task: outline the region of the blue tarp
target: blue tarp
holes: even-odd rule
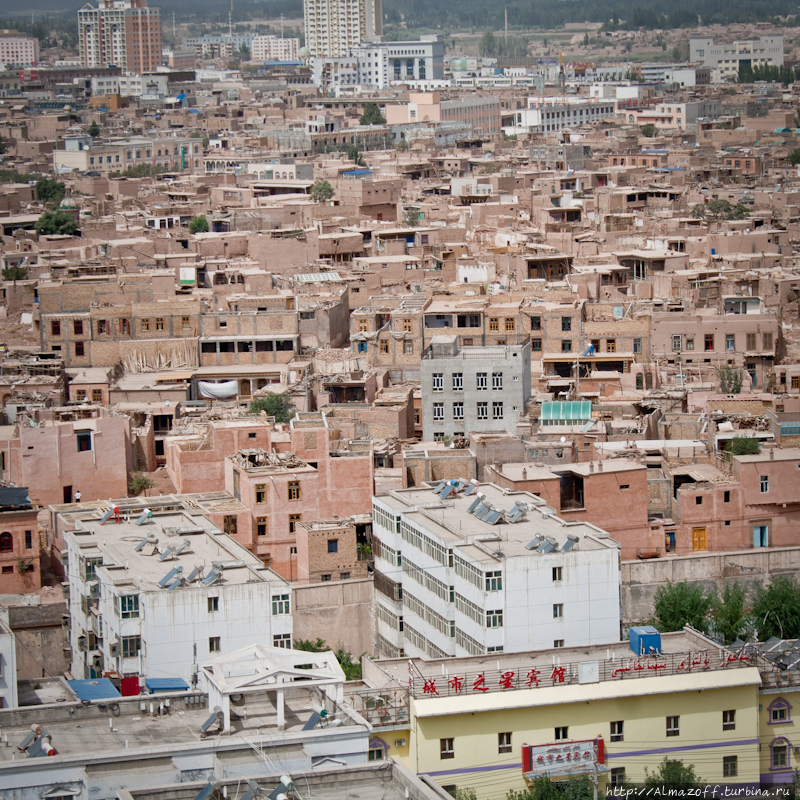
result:
[[[69,686],[81,701],[86,701],[121,698],[121,694],[108,678],[99,678],[97,679],[71,680],[67,681]]]
[[[190,685],[180,678],[147,678],[145,681],[145,686],[148,691],[152,693],[162,691],[189,691]]]

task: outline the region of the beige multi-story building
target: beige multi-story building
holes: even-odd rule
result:
[[[78,11],[78,34],[80,58],[84,65],[95,67],[114,65],[126,70],[138,73],[156,69],[162,62],[162,36],[160,10],[148,7],[146,0],[102,0],[96,9],[88,4]]]
[[[382,0],[304,0],[304,13],[306,44],[312,57],[339,57],[348,55],[349,51],[369,37],[382,35]]]
[[[299,56],[300,42],[298,38],[285,38],[272,35],[253,36],[251,48],[251,59],[257,61],[268,61],[272,60],[285,61],[296,61]]]
[[[39,60],[39,41],[35,38],[25,36],[18,32],[10,30],[1,30],[0,35],[0,63],[7,65],[32,66],[37,64]]]

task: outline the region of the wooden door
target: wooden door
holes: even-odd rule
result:
[[[707,529],[704,527],[700,528],[692,528],[692,539],[693,551],[707,550]]]

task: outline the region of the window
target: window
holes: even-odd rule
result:
[[[722,712],[722,723],[723,731],[728,731],[735,730],[735,710],[728,710]]]
[[[513,318],[505,318],[505,332],[516,332],[516,320]]]
[[[492,402],[493,415],[493,419],[498,420],[503,418],[503,402]]]
[[[61,324],[59,320],[55,320],[51,322],[51,335],[56,336],[61,336]]]
[[[2,569],[2,574],[13,574],[13,566],[8,565],[10,566],[3,566]]]
[[[288,484],[288,500],[293,501],[299,501],[301,498],[301,494],[300,485],[299,481],[289,481]]]
[[[108,325],[107,320],[97,320],[97,331],[98,335],[107,334],[108,330]]]
[[[236,515],[225,515],[223,518],[223,528],[225,533],[229,535],[236,535],[238,531],[238,523]]]
[[[433,421],[444,421],[444,403],[438,402],[433,404]]]
[[[358,352],[368,352],[368,343],[365,341],[362,341],[358,342]]]
[[[502,573],[499,571],[490,571],[485,574],[485,587],[486,591],[502,591]]]
[[[405,355],[409,355],[413,354],[413,343],[409,341],[405,341],[404,344],[404,353]]]
[[[464,402],[454,402],[453,405],[453,421],[463,421],[464,417]]]
[[[552,567],[552,578],[553,582],[561,582],[563,579],[563,566]]]
[[[769,708],[770,720],[770,724],[778,724],[791,721],[790,715],[791,705],[781,697],[772,703]]]
[[[190,329],[190,317],[186,316],[182,316],[181,319],[181,326],[183,330],[187,330]]]
[[[495,390],[502,390],[503,386],[503,373],[492,372],[492,388]]]
[[[83,321],[79,320],[75,320],[73,323],[74,335],[83,335],[84,330],[83,329]]]
[[[531,338],[531,350],[534,352],[541,352],[542,348],[542,339],[538,338]]]
[[[563,639],[557,639],[559,640],[554,640],[554,642],[553,646],[555,649],[562,648],[565,646],[564,641]]]
[[[279,634],[273,635],[273,646],[285,649],[291,649],[291,634],[287,633]]]
[[[694,349],[694,339],[692,338],[687,337],[686,342],[686,350],[691,351],[695,350]]]
[[[624,721],[612,721],[610,724],[610,738],[611,742],[619,742],[624,740]]]
[[[553,618],[563,618],[563,604],[559,603],[560,604],[553,604]]]
[[[332,539],[327,541],[327,553],[338,553],[338,539]]]
[[[512,733],[510,732],[498,733],[498,753],[508,753],[512,752]]]
[[[723,777],[737,777],[738,773],[738,755],[723,756]]]
[[[359,320],[358,322],[358,326],[359,332],[368,332],[368,321],[366,320]]]
[[[0,552],[13,552],[13,538],[11,532],[4,532],[0,534]]]
[[[625,782],[625,770],[624,766],[619,768],[612,768],[610,772],[610,781],[612,786],[622,786]]]
[[[341,572],[339,575],[339,580],[349,580],[351,576],[351,572]]]
[[[633,338],[633,353],[642,353],[642,338]]]
[[[373,748],[370,748],[368,752],[368,761],[380,761],[384,760],[385,755],[383,747],[377,747]]]
[[[432,376],[432,391],[437,392],[443,392],[443,373],[434,373]]]
[[[268,529],[268,523],[266,517],[257,517],[256,520],[257,532],[257,536],[262,537],[267,535]]]
[[[562,352],[571,352],[572,350],[572,341],[570,340],[562,340]]]
[[[541,316],[531,316],[531,331],[541,331]]]
[[[272,615],[288,615],[290,612],[290,598],[289,594],[278,595],[272,596]]]
[[[120,333],[125,335],[130,334],[130,323],[128,319],[119,319],[119,329]]]
[[[477,405],[477,419],[482,420],[488,420],[488,402],[478,402]]]
[[[486,628],[496,628],[503,627],[503,610],[486,611]]]
[[[725,347],[726,351],[735,351],[735,334],[726,334],[726,338]]]
[[[568,739],[568,729],[567,725],[562,727],[555,727],[555,741],[560,741]]]
[[[141,331],[144,332],[148,332],[150,329],[150,320],[148,319],[142,319],[141,322]]]
[[[324,582],[329,582],[333,579],[331,574],[322,574],[321,577],[321,581]]]
[[[404,332],[412,332],[412,320],[407,318],[403,319],[402,328]]]
[[[209,643],[209,652],[220,652],[221,647],[220,646],[220,637],[210,637],[208,641]]]
[[[125,658],[133,657],[139,654],[141,647],[141,641],[140,636],[128,636],[126,637],[122,637],[122,657]]]
[[[479,391],[488,389],[488,373],[476,373],[476,389]]]
[[[85,355],[85,349],[84,342],[75,342],[75,355],[80,357]]]
[[[785,739],[781,738],[771,744],[771,768],[776,769],[787,768],[789,765],[788,761],[789,747],[789,742]]]
[[[139,595],[121,595],[119,598],[119,614],[122,619],[130,619],[139,617]]]
[[[704,350],[708,352],[714,350],[714,334],[706,334],[704,338]]]
[[[489,332],[499,332],[499,318],[489,318]]]
[[[155,320],[155,330],[158,331],[163,331],[164,329],[164,319],[162,318],[158,318],[158,316]]]
[[[262,504],[266,502],[266,497],[265,484],[255,484],[255,500],[256,504]]]
[[[454,758],[454,738],[444,738],[440,740],[440,759],[450,759]]]
[[[571,317],[561,317],[561,328],[562,332],[570,332],[572,329],[572,321]]]
[[[76,431],[77,451],[79,452],[92,451],[92,437],[91,432],[87,431]]]
[[[33,536],[31,530],[25,530],[25,548],[29,550],[33,548]]]
[[[760,478],[760,493],[767,493],[769,490],[769,476],[763,475]]]
[[[218,612],[219,608],[219,597],[215,596],[216,597],[207,597],[207,609],[209,613]]]
[[[672,737],[679,736],[680,731],[679,726],[679,716],[666,716],[666,737]]]
[[[383,339],[379,341],[379,352],[382,354],[389,354],[389,344],[388,340]]]
[[[463,373],[453,373],[452,378],[452,387],[453,391],[463,391]]]
[[[289,533],[296,533],[296,524],[301,521],[302,514],[290,514],[289,517]]]
[[[731,495],[730,490],[726,490],[725,492],[724,490],[724,500],[725,504],[730,502],[730,497]]]

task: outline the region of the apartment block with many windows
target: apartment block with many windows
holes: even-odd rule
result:
[[[437,486],[399,490],[373,498],[373,543],[379,652],[386,657],[408,656],[437,658],[584,645],[619,640],[619,544],[591,523],[564,523],[544,501],[529,492],[506,492],[493,484],[466,484],[455,481]]]

